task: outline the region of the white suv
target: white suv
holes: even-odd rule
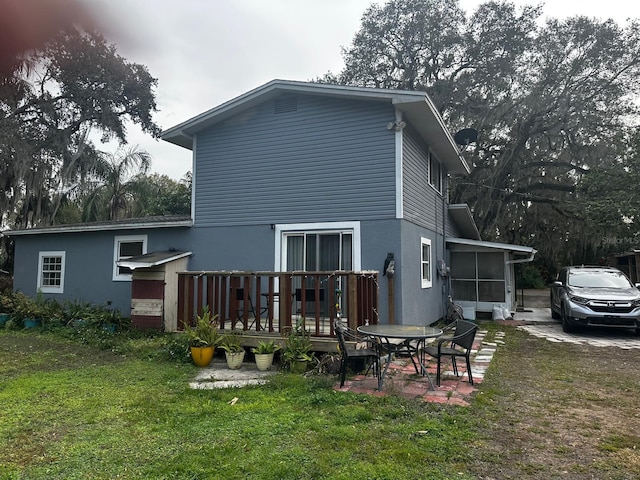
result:
[[[633,285],[624,273],[617,269],[610,267],[596,267],[572,266],[565,267],[559,272],[557,280],[551,286],[550,302],[552,318],[562,320],[562,327],[565,332],[573,332],[578,326],[591,326],[629,328],[635,328],[637,334],[640,334],[640,291],[637,285]]]

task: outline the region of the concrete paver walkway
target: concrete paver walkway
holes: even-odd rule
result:
[[[593,328],[584,331],[569,334],[563,332],[559,322],[555,324],[531,325],[533,324],[522,325],[518,327],[537,337],[544,338],[551,342],[562,342],[595,346],[600,347],[616,347],[624,349],[640,349],[640,337],[636,335],[631,329],[625,330],[615,329]]]
[[[264,384],[268,381],[268,377],[276,373],[277,369],[264,371],[259,371],[254,362],[244,362],[241,368],[236,370],[229,369],[224,359],[219,360],[215,359],[209,367],[200,369],[197,376],[189,385],[191,389],[201,389],[236,388],[251,385],[259,385]]]

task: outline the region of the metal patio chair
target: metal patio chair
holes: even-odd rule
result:
[[[423,349],[424,353],[429,355],[437,360],[437,370],[436,383],[440,387],[441,371],[441,363],[443,357],[451,357],[454,372],[457,377],[458,373],[456,357],[464,357],[466,361],[466,365],[469,381],[473,386],[473,379],[470,361],[470,355],[478,326],[471,322],[464,320],[456,320],[441,336],[437,338],[433,345],[427,346]]]
[[[381,373],[380,366],[380,356],[377,349],[369,347],[357,349],[356,344],[366,342],[368,343],[366,338],[353,330],[345,326],[339,318],[334,321],[334,330],[339,343],[339,347],[341,355],[341,380],[340,387],[344,386],[347,371],[350,361],[356,359],[365,361],[367,365],[366,376],[372,367],[374,372],[379,383]],[[353,345],[347,345],[347,341],[352,341],[357,343]]]

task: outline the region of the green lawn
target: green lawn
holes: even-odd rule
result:
[[[170,336],[111,335],[100,331],[77,332],[70,328],[46,332],[0,330],[0,479],[349,479],[455,479],[582,480],[586,478],[621,480],[640,478],[640,351],[548,342],[514,328],[487,323],[489,339],[497,328],[506,330],[506,343],[499,348],[470,407],[454,407],[408,400],[392,395],[381,397],[333,391],[335,377],[276,374],[267,386],[207,391],[188,389],[188,384],[198,370],[183,359],[184,346]]]
[[[192,391],[187,383],[196,373],[195,367],[182,363],[114,354],[53,335],[5,331],[0,336],[0,478],[59,479],[151,478],[184,479],[218,478],[303,479],[331,478],[358,479],[385,478],[474,478],[464,474],[468,455],[463,447],[474,435],[467,410],[443,407],[391,397],[383,398],[332,391],[333,377],[314,376],[310,378],[278,373],[267,386],[211,391]]]

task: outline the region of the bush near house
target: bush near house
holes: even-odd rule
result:
[[[540,289],[545,288],[546,284],[540,271],[535,265],[526,264],[522,264],[518,271],[516,280],[517,284],[517,288],[530,289]]]
[[[123,317],[118,310],[112,310],[103,306],[77,301],[68,301],[60,302],[54,299],[46,298],[40,293],[35,297],[30,297],[21,292],[6,291],[0,294],[0,311],[11,314],[11,321],[7,324],[7,328],[21,328],[25,318],[36,318],[41,319],[43,324],[51,327],[56,326],[65,326],[84,327],[91,326],[112,329],[128,329],[130,325],[130,320]]]

